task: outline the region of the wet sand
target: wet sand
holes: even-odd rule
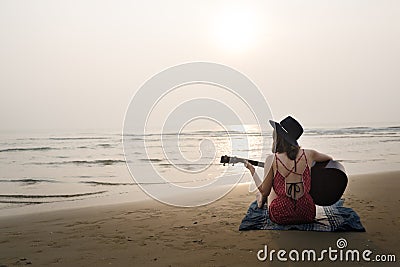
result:
[[[361,233],[354,232],[334,233],[290,231],[253,231],[239,232],[238,227],[250,204],[255,198],[254,193],[249,193],[247,185],[237,187],[225,197],[209,205],[195,208],[178,208],[162,204],[152,200],[134,203],[48,212],[44,213],[0,218],[0,266],[45,266],[49,265],[56,266],[294,266],[294,262],[259,262],[256,253],[266,245],[271,249],[313,249],[317,251],[335,246],[337,239],[343,237],[348,241],[348,248],[361,250],[370,249],[373,253],[394,254],[400,258],[400,215],[398,211],[400,204],[400,172],[392,172],[351,176],[344,196],[345,206],[353,208],[359,215],[367,232]],[[326,261],[317,263],[305,262],[299,265],[324,266],[333,263]],[[375,264],[370,266],[395,266],[396,263]],[[341,265],[355,265],[356,263],[337,262]]]

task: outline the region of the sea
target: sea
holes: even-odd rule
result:
[[[229,155],[264,161],[272,144],[272,132],[261,132],[249,127],[244,130],[233,130],[229,132],[210,130],[200,130],[177,133],[162,133],[130,134],[125,136],[125,145],[123,133],[116,131],[56,131],[24,133],[0,132],[0,216],[4,216],[51,211],[55,210],[112,204],[127,203],[152,198],[142,191],[140,183],[157,183],[158,179],[134,177],[134,171],[129,169],[128,159],[135,161],[134,166],[139,168],[151,166],[160,175],[166,177],[165,182],[186,185],[208,183],[219,177],[223,173],[247,173],[242,164],[225,166],[219,162],[222,155]],[[303,148],[311,148],[330,155],[343,164],[348,175],[400,170],[400,125],[373,127],[318,127],[306,129],[299,142]],[[251,177],[247,175],[239,183],[251,183]],[[145,140],[146,149],[140,149]],[[257,172],[263,174],[259,167]]]

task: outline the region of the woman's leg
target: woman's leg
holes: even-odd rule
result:
[[[271,191],[268,197],[268,207],[269,207],[272,201],[276,198],[277,198],[277,194],[275,192],[273,188],[271,188]]]

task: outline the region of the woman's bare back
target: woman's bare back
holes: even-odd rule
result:
[[[308,167],[311,173],[311,167],[314,161],[324,161],[332,159],[331,157],[313,150],[305,149],[300,149],[296,157],[296,162],[288,157],[286,153],[277,153],[274,155],[274,159],[272,163],[273,176],[275,177],[278,171],[285,178],[285,182],[288,184],[295,183],[298,190],[296,193],[287,187],[286,190],[287,195],[293,198],[298,199],[304,195],[304,184],[302,183],[304,171]],[[275,192],[272,187],[269,197],[268,195],[268,206],[277,196]]]

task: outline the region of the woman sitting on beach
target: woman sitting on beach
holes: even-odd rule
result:
[[[279,123],[270,120],[270,124],[274,127],[272,152],[275,153],[266,157],[265,166],[272,166],[269,170],[265,169],[265,178],[262,182],[255,172],[254,167],[249,163],[245,161],[245,167],[249,169],[258,188],[257,201],[259,208],[263,207],[268,197],[268,206],[270,219],[276,223],[281,224],[285,224],[308,223],[314,220],[316,213],[316,207],[309,193],[311,185],[311,166],[313,162],[320,162],[333,159],[329,156],[310,149],[301,149],[297,142],[298,138],[302,135],[303,129],[299,122],[289,116]]]

